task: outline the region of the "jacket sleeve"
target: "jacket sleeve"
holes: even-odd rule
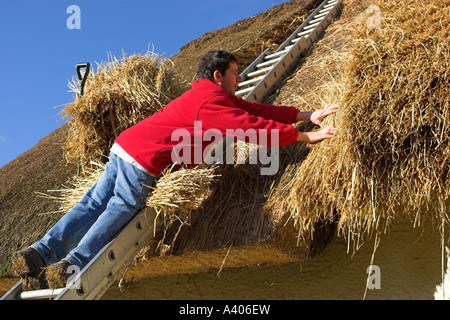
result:
[[[230,98],[230,99],[235,106],[246,111],[250,114],[263,118],[267,120],[272,120],[283,123],[287,124],[291,124],[297,122],[296,119],[299,110],[294,107],[288,106],[278,106],[262,104],[263,103],[250,102],[238,97],[234,96]]]
[[[224,96],[216,96],[205,103],[201,106],[198,112],[197,121],[201,121],[202,130],[220,130],[222,135],[232,137],[243,141],[272,147],[277,146],[282,146],[297,142],[298,131],[290,124],[286,124],[269,119],[265,119],[264,117],[251,114],[247,111],[235,106],[232,101]]]

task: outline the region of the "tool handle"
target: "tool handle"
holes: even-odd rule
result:
[[[78,75],[78,79],[81,80],[80,87],[80,96],[84,95],[83,94],[84,85],[90,71],[90,63],[80,63],[76,65],[77,75]],[[84,68],[86,69],[83,75],[81,73],[81,69],[82,69]]]

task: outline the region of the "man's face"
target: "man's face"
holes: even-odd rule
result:
[[[237,62],[232,61],[229,63],[229,67],[226,71],[224,75],[221,75],[220,72],[217,72],[218,76],[218,79],[216,83],[220,85],[225,91],[229,97],[233,96],[238,88],[238,85],[242,80],[238,72]]]

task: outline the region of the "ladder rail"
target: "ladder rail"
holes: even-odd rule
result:
[[[325,19],[330,16],[337,16],[336,8],[338,11],[343,0],[338,0],[336,1],[323,1],[307,18],[289,37],[285,40],[275,52],[277,52],[284,49],[285,47],[290,45],[292,40],[298,37],[296,35],[302,31],[306,31],[303,29],[308,26],[310,21],[314,20],[319,13],[326,5],[330,3],[334,3],[334,7],[327,14],[321,17],[325,17],[319,25],[315,27],[312,33],[314,33],[320,30],[320,26],[322,25],[323,21],[329,22],[330,21]],[[313,37],[314,42],[316,39],[316,37]]]
[[[301,58],[303,53],[305,53],[309,48],[308,43],[303,36],[285,55],[283,59],[277,62],[271,70],[261,79],[259,84],[251,91],[246,95],[245,100],[250,101],[258,102],[262,102],[266,100],[275,87],[280,83],[296,64]]]
[[[89,263],[64,289],[54,300],[74,300],[78,299],[89,300],[96,300],[101,298],[121,273],[132,261],[141,248],[147,244],[161,226],[161,218],[154,208],[144,207],[141,211],[127,226],[120,234],[100,251]]]
[[[253,70],[255,69],[256,65],[262,63],[267,55],[271,53],[271,52],[270,48],[268,48],[265,50],[242,72],[241,73],[240,75],[242,79],[245,79],[247,75],[248,74]]]
[[[132,261],[136,255],[155,235],[161,227],[162,223],[162,219],[155,209],[148,207],[144,207],[128,224],[115,239],[102,248],[98,254],[77,274],[70,278],[65,288],[28,291],[22,291],[22,280],[18,281],[0,300],[52,299],[57,300],[93,300],[100,299],[123,271]]]
[[[18,300],[20,299],[20,295],[22,291],[22,280],[19,280],[16,284],[1,297],[0,300]]]
[[[272,64],[272,68],[268,70],[262,78],[253,86],[239,90],[235,95],[242,95],[243,99],[256,102],[264,102],[275,88],[300,60],[308,51],[331,22],[334,17],[336,17],[341,9],[342,0],[325,0],[320,4],[298,28],[282,43],[274,53],[270,53],[263,57],[260,55],[257,59],[259,63],[253,63],[241,73],[241,77],[247,80],[239,87],[244,87],[252,79],[246,79],[247,75],[257,73],[256,67],[259,65],[260,67]],[[329,11],[324,15],[323,10]],[[284,53],[278,55],[276,54],[284,51]],[[320,15],[320,20],[315,16]],[[267,60],[267,57],[274,59]],[[260,63],[264,60],[268,61]],[[314,24],[309,23],[314,22]]]

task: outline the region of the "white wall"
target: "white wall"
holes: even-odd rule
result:
[[[347,241],[342,238],[335,238],[318,257],[301,266],[297,263],[277,265],[266,265],[224,269],[218,278],[217,272],[183,275],[161,276],[134,281],[128,290],[121,294],[116,287],[112,287],[103,298],[110,299],[359,299],[363,299],[368,275],[366,271],[370,263],[373,250],[373,241],[367,242],[353,255],[347,253]],[[374,259],[374,264],[379,267],[381,288],[368,290],[365,299],[433,299],[437,284],[441,284],[441,237],[438,229],[432,227],[429,221],[425,227],[412,228],[410,222],[393,222],[390,234],[382,234]]]

